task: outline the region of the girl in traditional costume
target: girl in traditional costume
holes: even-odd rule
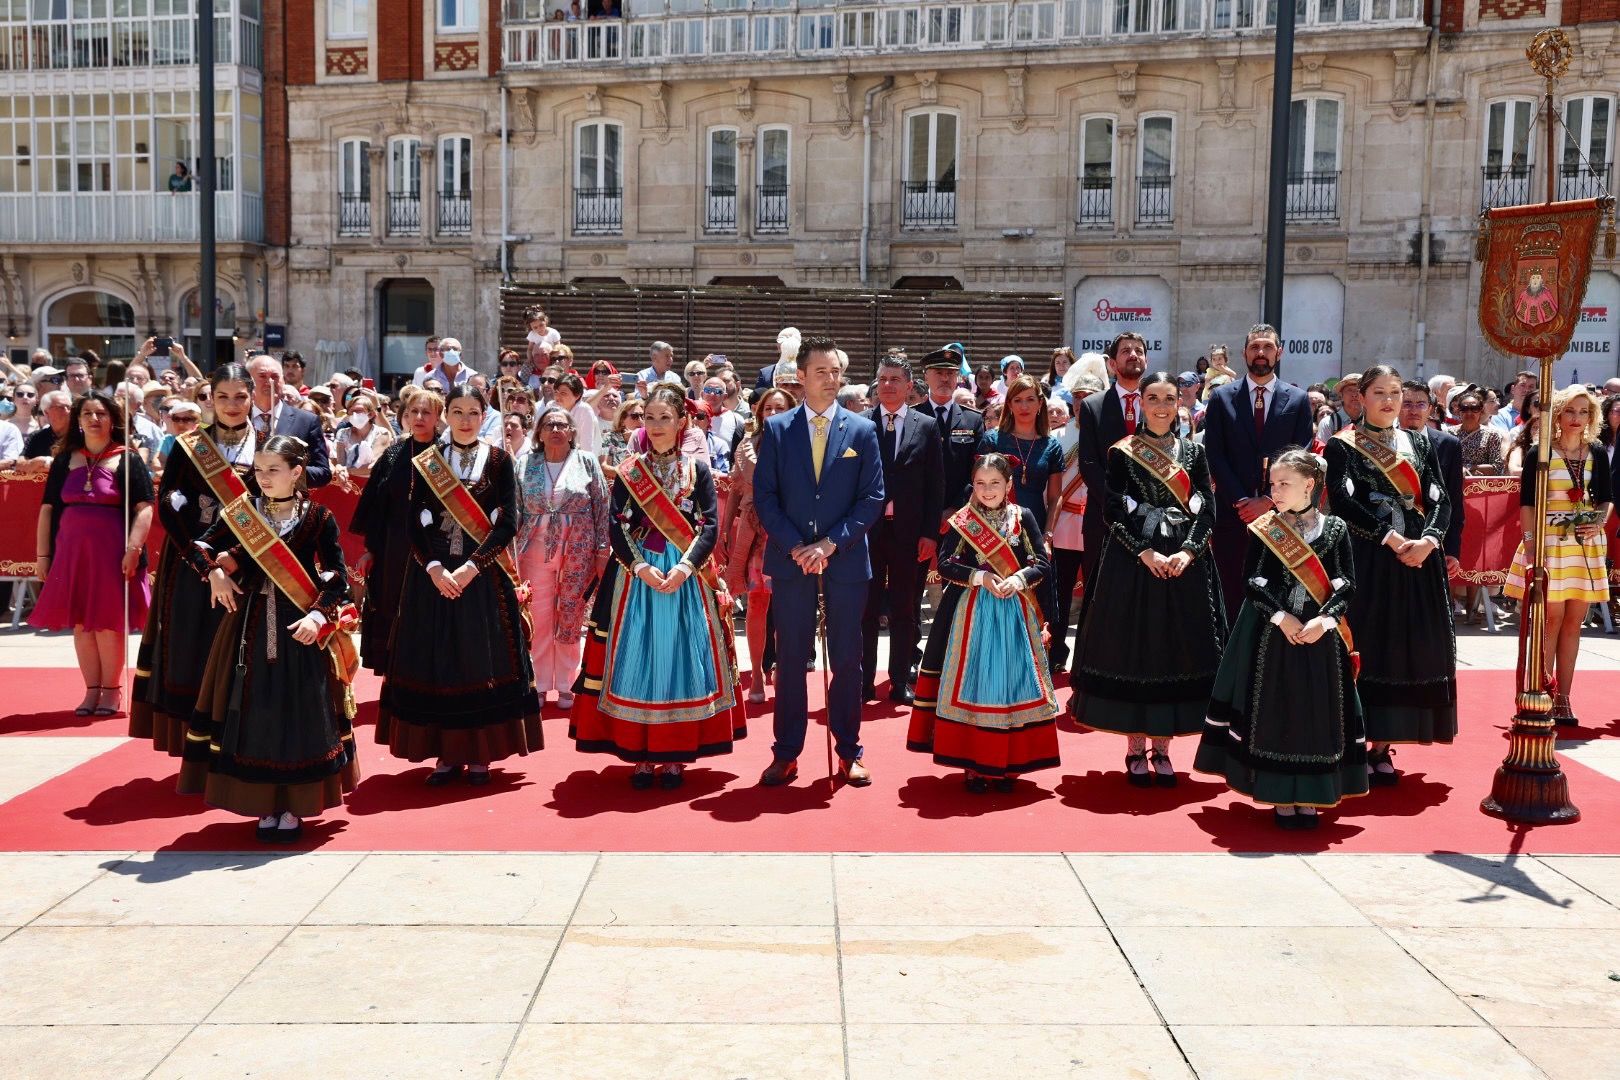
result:
[[[185,735],[197,704],[205,664],[226,610],[212,603],[207,578],[212,563],[195,542],[217,521],[222,507],[257,489],[251,473],[258,440],[249,423],[252,383],[245,366],[230,363],[217,369],[210,379],[214,423],[177,436],[163,473],[156,510],[164,531],[151,605],[139,649],[132,696],[130,737],[151,740],[156,749],[178,758],[185,748]]]
[[[1317,811],[1368,791],[1363,719],[1355,682],[1355,652],[1346,613],[1357,587],[1349,531],[1344,521],[1317,508],[1326,473],[1325,461],[1299,448],[1289,448],[1270,467],[1270,498],[1276,507],[1248,525],[1252,535],[1244,570],[1245,598],[1222,656],[1194,769],[1221,777],[1235,790],[1257,802],[1274,806],[1275,824],[1284,829],[1312,829],[1318,824]]]
[[[685,765],[702,757],[726,754],[746,733],[745,711],[738,698],[734,635],[719,596],[720,584],[709,564],[718,535],[714,481],[707,462],[680,451],[688,423],[688,404],[678,386],[656,385],[647,395],[643,424],[650,448],[621,460],[611,495],[610,538],[614,559],[609,563],[590,619],[583,668],[577,682],[570,734],[582,752],[610,754],[635,765],[631,786],[677,788],[683,783]]]
[[[509,549],[518,525],[518,490],[512,458],[503,450],[477,439],[487,405],[481,390],[460,385],[446,395],[449,444],[431,446],[408,463],[412,556],[389,649],[387,674],[381,691],[376,739],[396,756],[415,762],[438,759],[426,782],[432,787],[449,783],[466,769],[466,782],[476,787],[490,783],[489,765],[543,746],[528,640],[526,593]]]
[[[400,393],[404,437],[388,446],[374,464],[357,502],[348,530],[364,538],[365,552],[357,562],[356,571],[364,575],[365,589],[362,610],[361,656],[364,667],[380,675],[387,675],[389,647],[407,573],[415,558],[411,538],[413,519],[410,492],[415,471],[411,462],[433,446],[445,401],[437,392],[407,384]]]
[[[1451,743],[1457,731],[1456,656],[1447,574],[1441,546],[1452,510],[1427,435],[1396,426],[1403,388],[1400,373],[1384,364],[1366,370],[1359,383],[1365,407],[1361,420],[1326,441],[1329,507],[1349,527],[1357,587],[1348,614],[1361,635],[1361,663],[1358,684],[1369,743],[1368,764],[1375,787],[1396,784],[1399,776],[1391,761],[1391,743]]]
[[[1168,750],[1172,738],[1201,732],[1207,703],[1228,629],[1219,576],[1209,545],[1215,513],[1207,459],[1202,445],[1176,435],[1179,390],[1171,374],[1157,371],[1140,383],[1144,426],[1111,447],[1107,462],[1105,518],[1107,530],[1089,603],[1105,616],[1084,621],[1070,675],[1076,689],[1070,710],[1086,727],[1127,736],[1126,778],[1133,786],[1175,786],[1177,778]]]
[[[302,835],[302,820],[338,806],[359,778],[352,728],[353,702],[346,684],[359,664],[348,634],[359,618],[346,602],[347,579],[337,522],[329,510],[309,499],[303,481],[309,447],[294,436],[271,436],[254,455],[254,473],[261,496],[244,493],[223,507],[195,545],[210,562],[207,578],[212,601],[227,613],[211,648],[188,733],[178,787],[181,794],[201,794],[210,805],[258,818],[257,838],[267,842],[293,842]]]
[[[1042,638],[1042,618],[1034,592],[1051,569],[1036,513],[1012,500],[1014,465],[1001,453],[989,453],[976,460],[969,503],[953,515],[937,551],[938,571],[945,584],[918,673],[907,748],[931,755],[936,763],[963,768],[968,791],[983,794],[993,781],[999,791],[1012,791],[1019,775],[1060,764],[1055,718],[1058,710]]]
[[[1577,724],[1569,699],[1580,646],[1580,635],[1590,605],[1608,601],[1605,527],[1612,500],[1609,455],[1596,435],[1601,421],[1599,401],[1586,386],[1574,385],[1557,392],[1552,401],[1554,440],[1545,474],[1549,485],[1544,555],[1548,581],[1544,638],[1549,682],[1554,688],[1553,721],[1565,725]],[[1536,488],[1541,474],[1538,445],[1532,443],[1520,478],[1522,539],[1509,572],[1505,593],[1523,602],[1528,574],[1528,551],[1534,542]]]

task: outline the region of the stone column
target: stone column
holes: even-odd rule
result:
[[[754,218],[755,187],[754,182],[754,161],[755,135],[739,135],[737,142],[737,222],[739,239],[747,240],[753,235],[755,223]]]
[[[373,241],[379,241],[386,233],[386,221],[388,210],[388,196],[386,166],[386,144],[369,143],[368,148],[368,166],[370,174],[370,234]]]
[[[420,182],[419,186],[420,210],[420,235],[425,238],[435,235],[438,230],[437,218],[438,210],[437,194],[438,184],[436,165],[438,145],[436,135],[421,142],[419,149]]]
[[[1134,229],[1137,213],[1135,171],[1136,156],[1135,151],[1136,124],[1132,122],[1122,122],[1117,127],[1117,145],[1115,161],[1115,204],[1114,208],[1116,233],[1128,234]]]

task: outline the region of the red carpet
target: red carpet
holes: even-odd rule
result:
[[[1463,732],[1453,747],[1401,747],[1397,759],[1404,782],[1331,811],[1315,833],[1282,833],[1258,810],[1209,777],[1184,775],[1178,789],[1135,790],[1122,778],[1123,739],[1069,730],[1062,735],[1063,766],[1022,782],[1015,794],[968,795],[956,775],[903,748],[907,719],[892,705],[870,706],[864,731],[875,782],[870,788],[832,790],[823,776],[821,730],[813,730],[798,784],[783,790],[754,785],[769,757],[770,715],[755,708],[750,736],[734,755],[692,768],[683,790],[633,791],[627,784],[628,767],[610,759],[575,754],[556,708],[547,709],[545,751],[497,768],[489,788],[424,788],[425,768],[390,759],[371,741],[377,680],[360,681],[363,781],[344,810],[307,826],[304,847],[334,850],[478,850],[1010,852],[1062,850],[1092,852],[1297,851],[1575,854],[1620,852],[1620,783],[1565,759],[1572,795],[1585,817],[1576,825],[1520,831],[1477,811],[1505,749],[1502,733],[1512,703],[1512,673],[1463,672]],[[173,793],[176,764],[141,744],[128,743],[0,806],[0,851],[254,849],[248,822]],[[127,721],[72,717],[82,689],[74,671],[6,670],[0,700],[0,750],[5,736],[122,735]],[[1576,738],[1620,737],[1620,673],[1584,673],[1573,702],[1587,725]],[[1181,769],[1193,760],[1194,742],[1180,739],[1172,751]]]

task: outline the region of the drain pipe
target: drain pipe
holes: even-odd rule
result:
[[[1440,5],[1435,3],[1430,30],[1426,77],[1425,131],[1425,160],[1423,173],[1419,224],[1420,228],[1419,272],[1415,335],[1417,379],[1423,380],[1426,375],[1426,323],[1429,273],[1432,260],[1431,234],[1432,230],[1432,173],[1434,162],[1437,66],[1438,62]]]
[[[859,255],[859,279],[862,286],[866,286],[868,279],[868,252],[871,229],[871,192],[872,172],[871,149],[872,140],[871,123],[875,97],[893,86],[894,76],[889,75],[866,92],[862,120],[863,146],[862,210]]]
[[[508,89],[503,78],[500,94],[500,130],[501,134],[500,165],[501,180],[500,193],[500,268],[503,285],[511,280],[508,259],[509,246],[507,239],[510,231],[509,214],[509,177]]]

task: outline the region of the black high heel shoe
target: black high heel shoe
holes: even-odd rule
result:
[[[100,699],[100,686],[87,686],[86,691],[88,703],[81,705],[73,710],[73,715],[80,717],[87,717],[92,715]]]

